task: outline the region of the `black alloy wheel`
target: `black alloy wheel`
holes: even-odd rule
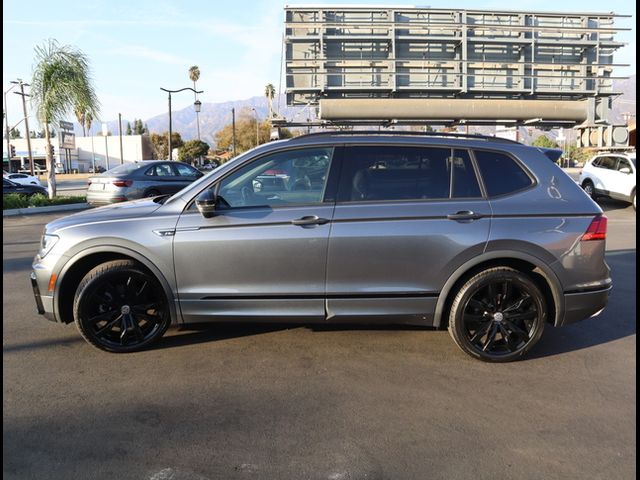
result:
[[[79,331],[87,341],[96,347],[106,351],[120,353],[140,350],[161,338],[170,324],[170,310],[164,291],[157,279],[132,260],[117,260],[102,264],[90,271],[79,284],[74,301],[74,317]]]
[[[506,267],[500,267],[487,270],[476,275],[464,284],[453,302],[450,317],[449,331],[460,348],[467,353],[484,361],[497,362],[506,362],[520,358],[531,349],[541,336],[547,316],[546,302],[540,290],[531,278],[520,272]]]
[[[595,192],[595,188],[593,182],[590,180],[585,180],[582,186],[584,191],[595,201],[597,197]]]

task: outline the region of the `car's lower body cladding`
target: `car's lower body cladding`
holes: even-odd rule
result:
[[[562,322],[559,326],[563,326],[580,321],[598,314],[604,309],[607,304],[612,287],[612,284],[603,289],[569,293],[565,293],[564,298],[565,307]]]

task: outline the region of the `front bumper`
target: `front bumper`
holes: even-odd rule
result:
[[[35,301],[38,314],[42,315],[46,318],[51,321],[56,321],[53,311],[53,296],[45,296],[41,295],[38,280],[36,273],[33,270],[30,275],[30,279],[34,296]]]
[[[564,295],[565,301],[565,310],[562,322],[562,326],[577,322],[597,315],[604,309],[607,304],[612,287],[612,284],[605,288],[597,290],[573,293],[568,293]]]

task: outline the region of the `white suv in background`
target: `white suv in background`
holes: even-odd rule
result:
[[[582,187],[594,200],[601,196],[606,196],[611,198],[630,202],[636,209],[636,155],[635,151],[631,153],[602,153],[597,155],[585,164],[580,173],[579,183]]]

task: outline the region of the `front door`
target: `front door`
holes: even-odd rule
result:
[[[482,252],[488,238],[491,212],[487,200],[483,198],[469,151],[459,149],[412,146],[378,147],[373,146],[344,147],[343,165],[329,246],[327,273],[327,309],[329,321],[345,321],[365,319],[369,322],[390,315],[408,323],[431,324],[439,291],[456,266]]]
[[[174,239],[175,270],[182,313],[187,322],[256,318],[283,321],[301,319],[325,319],[324,305],[327,247],[334,202],[327,188],[334,149],[323,147],[288,150],[268,154],[238,168],[211,186],[217,193],[219,199],[216,216],[205,219],[193,205],[179,218]]]

